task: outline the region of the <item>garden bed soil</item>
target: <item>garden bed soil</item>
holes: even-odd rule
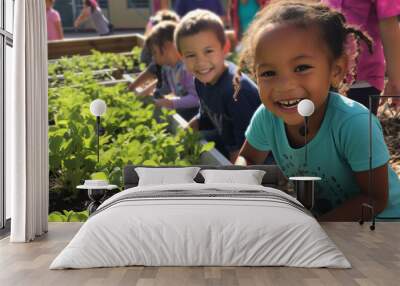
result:
[[[397,111],[385,104],[379,109],[378,114],[379,119],[382,125],[384,136],[389,150],[390,156],[390,160],[389,162],[399,177],[400,175],[400,111]]]

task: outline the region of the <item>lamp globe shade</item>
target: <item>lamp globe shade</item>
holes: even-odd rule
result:
[[[97,100],[92,101],[90,105],[90,110],[92,114],[96,116],[100,116],[106,112],[106,108],[107,108],[106,104],[103,100],[99,99],[95,99]]]
[[[303,99],[298,105],[297,108],[298,112],[301,116],[306,117],[311,116],[314,112],[315,108],[314,104],[311,100],[307,99]]]

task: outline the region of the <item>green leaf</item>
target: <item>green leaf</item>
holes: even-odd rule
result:
[[[70,210],[72,211],[63,210],[63,212],[66,217],[70,216],[70,214],[74,211]]]
[[[207,152],[213,149],[215,145],[215,143],[213,142],[209,142],[205,144],[201,147],[200,153]]]
[[[64,140],[62,136],[56,135],[49,138],[49,149],[51,153],[59,152],[60,150],[61,145],[63,141]]]
[[[66,222],[66,216],[65,216],[58,212],[53,212],[49,214],[48,219],[49,222]]]
[[[81,221],[80,216],[76,213],[72,213],[69,217],[68,222],[79,222]]]
[[[150,166],[157,166],[157,162],[156,162],[153,160],[145,160],[143,163],[143,165]]]
[[[96,173],[92,173],[90,176],[91,179],[94,180],[105,180],[107,181],[108,179],[107,174],[103,172],[94,172]]]

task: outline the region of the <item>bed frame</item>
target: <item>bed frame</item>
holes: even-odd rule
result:
[[[267,171],[263,178],[262,183],[263,186],[272,187],[285,191],[287,191],[287,178],[283,174],[280,169],[277,165],[262,165],[240,166],[231,165],[223,166],[196,165],[195,165],[192,166],[200,167],[202,170],[206,169],[229,170],[242,170],[251,169],[262,170]],[[177,168],[181,166],[155,166],[129,165],[124,168],[124,173],[123,177],[124,183],[124,189],[132,188],[137,186],[139,178],[135,170],[133,170],[137,167],[162,168],[160,167]],[[198,183],[204,183],[204,179],[200,173],[193,179]]]

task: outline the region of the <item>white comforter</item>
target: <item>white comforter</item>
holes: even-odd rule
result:
[[[295,199],[278,190],[261,186],[230,184],[182,184],[174,185],[136,187],[117,194],[106,201],[99,208],[100,212],[89,218],[72,240],[51,264],[50,269],[104,267],[135,265],[156,266],[192,266],[196,265],[233,266],[278,266],[351,268],[350,264],[313,217],[295,206],[278,201],[259,198],[211,197],[189,197],[159,198],[126,200],[113,204],[119,198],[146,191],[191,190],[205,191],[211,187],[219,191],[230,190],[261,190],[281,197],[299,204]]]

